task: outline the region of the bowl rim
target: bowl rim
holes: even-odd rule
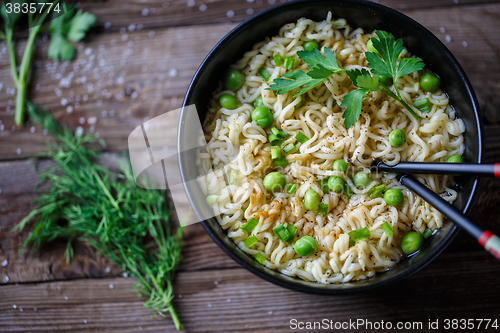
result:
[[[265,280],[272,283],[291,290],[313,294],[332,295],[352,294],[385,287],[413,275],[434,260],[451,242],[455,237],[460,229],[456,224],[448,220],[447,223],[451,223],[452,227],[433,251],[429,252],[426,257],[399,274],[395,276],[373,284],[362,284],[367,280],[350,282],[352,284],[360,284],[352,288],[323,288],[325,284],[317,283],[317,286],[289,282],[267,273],[268,268],[260,269],[244,260],[227,246],[221,238],[220,239],[206,220],[201,222],[205,230],[215,243],[230,257],[247,270]],[[442,42],[431,32],[421,24],[404,14],[389,7],[376,3],[363,0],[341,0],[336,2],[359,5],[385,12],[398,17],[409,22],[415,29],[419,30],[428,37],[446,58],[458,73],[472,101],[473,111],[478,134],[478,163],[483,163],[483,124],[478,101],[471,84],[464,71],[454,56]],[[220,48],[237,33],[262,17],[271,13],[284,10],[288,7],[303,3],[323,2],[325,0],[295,0],[271,7],[247,19],[228,32],[211,50],[201,63],[188,87],[187,92],[182,104],[182,110],[177,138],[178,152],[181,145],[181,125],[186,116],[184,110],[190,99],[194,89],[204,71]],[[464,207],[463,213],[468,215],[478,195],[478,189],[481,178],[475,176],[470,193]],[[184,182],[184,186],[189,201],[196,214],[200,216],[196,204]],[[186,179],[182,164],[182,159],[179,154],[179,166],[182,179]]]

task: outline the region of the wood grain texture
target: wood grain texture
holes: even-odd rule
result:
[[[160,28],[176,26],[214,24],[240,22],[247,19],[253,15],[273,6],[288,1],[280,0],[255,0],[251,1],[231,0],[199,0],[195,1],[183,0],[172,1],[158,0],[150,0],[146,2],[141,0],[110,0],[100,3],[88,1],[82,2],[82,9],[88,10],[97,15],[97,23],[103,30],[118,31],[123,27],[128,27],[132,24],[136,27],[140,25],[145,29]],[[495,0],[462,0],[458,1],[448,0],[427,0],[415,1],[382,0],[374,2],[402,11],[443,7],[460,7],[465,5],[491,3]],[[108,29],[104,28],[107,22]]]
[[[41,41],[36,55],[38,61],[33,76],[29,97],[34,102],[50,110],[60,120],[75,129],[80,125],[87,131],[98,132],[108,142],[108,149],[113,151],[126,149],[127,136],[133,129],[147,119],[179,107],[192,76],[204,57],[217,42],[232,28],[234,24],[204,25],[163,28],[150,31],[144,30],[124,33],[116,32],[100,34],[90,37],[86,43],[81,45],[76,62],[55,64],[45,56],[48,43]],[[497,111],[500,107],[500,34],[500,4],[486,4],[443,7],[404,11],[431,30],[449,47],[467,73],[477,94],[486,124],[500,124],[500,117]],[[3,56],[0,60],[0,77],[4,85],[0,93],[0,139],[0,160],[26,158],[45,149],[43,142],[47,138],[41,129],[35,126],[33,134],[30,123],[24,127],[14,127],[12,84],[7,57]],[[87,122],[94,117],[97,122],[93,127]],[[66,85],[72,72],[71,87]],[[447,42],[447,35],[452,41]]]
[[[310,295],[289,291],[269,283],[240,268],[233,269],[179,272],[175,283],[176,297],[174,305],[186,332],[290,332],[290,319],[294,318],[300,321],[320,321],[324,318],[335,321],[364,320],[397,322],[422,321],[426,326],[429,319],[440,319],[442,324],[445,318],[497,318],[500,307],[497,297],[491,290],[496,290],[500,268],[495,259],[481,251],[468,253],[444,254],[416,275],[390,287],[358,295],[342,296],[332,296]],[[131,278],[111,278],[0,286],[0,325],[4,332],[173,332],[174,328],[170,319],[150,318],[150,312],[141,305],[143,300],[136,298],[134,293],[127,291],[135,281]],[[481,288],[470,288],[478,283],[481,275]],[[466,313],[456,311],[467,308]],[[361,330],[371,332],[375,330]]]

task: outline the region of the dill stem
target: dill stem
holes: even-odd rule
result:
[[[182,326],[180,321],[174,308],[172,304],[170,303],[169,302],[168,309],[172,319],[175,326],[178,331],[182,330]]]

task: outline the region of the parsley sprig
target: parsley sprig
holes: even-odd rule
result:
[[[4,24],[4,31],[0,31],[0,39],[5,40],[9,52],[12,76],[17,91],[15,121],[18,126],[23,124],[29,73],[32,61],[36,38],[40,32],[46,30],[42,25],[51,14],[53,21],[48,29],[51,33],[51,41],[48,50],[48,56],[55,60],[73,60],[75,56],[75,48],[69,41],[77,42],[84,38],[86,31],[95,23],[95,15],[79,12],[75,15],[76,10],[74,4],[60,4],[60,0],[54,0],[50,3],[46,3],[39,0],[6,0],[0,7],[0,16]],[[20,66],[17,65],[14,35],[15,25],[26,20],[29,28],[28,38]],[[16,11],[10,8],[14,5],[19,5],[22,10]],[[29,8],[28,12],[23,12],[25,8]]]
[[[276,91],[279,96],[293,90],[300,88],[293,97],[297,97],[312,89],[324,81],[333,74],[347,71],[338,66],[335,52],[325,47],[324,52],[324,56],[319,50],[315,49],[312,51],[298,51],[297,55],[303,62],[308,64],[309,71],[307,73],[300,69],[286,73],[282,75],[285,78],[276,78],[267,90],[271,90]]]
[[[166,199],[165,191],[146,190],[137,186],[130,165],[122,165],[120,172],[115,172],[102,165],[97,164],[96,160],[101,156],[100,152],[88,149],[84,145],[96,141],[95,137],[88,135],[75,136],[69,127],[61,127],[48,112],[43,111],[31,103],[26,103],[31,120],[41,125],[56,138],[57,142],[49,143],[48,152],[40,156],[53,160],[55,167],[40,171],[41,184],[49,184],[34,203],[34,210],[12,229],[21,231],[29,225],[32,232],[25,242],[23,249],[30,244],[35,249],[56,239],[64,239],[67,243],[65,254],[68,263],[73,255],[73,241],[79,240],[95,248],[97,252],[106,257],[138,280],[133,286],[138,295],[147,297],[144,306],[163,316],[170,314],[177,329],[181,330],[181,324],[172,304],[174,296],[172,283],[177,265],[180,260],[182,228],[172,231],[171,210]]]
[[[345,96],[341,106],[346,108],[343,114],[344,124],[347,130],[355,124],[361,114],[362,104],[363,100],[367,97],[367,93],[371,91],[379,91],[384,93],[401,103],[416,119],[420,118],[402,98],[396,83],[398,78],[411,73],[422,69],[425,65],[420,58],[401,58],[398,64],[398,59],[403,49],[403,43],[402,39],[395,40],[393,35],[384,31],[376,30],[375,33],[379,38],[371,38],[374,48],[379,52],[380,56],[373,52],[366,52],[365,54],[368,61],[368,65],[371,69],[372,76],[368,70],[364,69],[361,70],[357,69],[346,71],[353,84],[360,89],[356,89]],[[393,79],[395,93],[390,90],[384,83],[379,80],[379,75],[389,77]]]

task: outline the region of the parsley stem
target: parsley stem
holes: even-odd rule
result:
[[[402,99],[402,97],[395,94],[385,85],[381,82],[379,82],[379,85],[383,87],[382,91],[394,99],[398,101],[413,115],[416,120],[420,119],[421,117],[412,110],[410,106],[408,106],[406,102]],[[395,81],[394,83],[394,87],[396,91],[399,95],[399,92]]]
[[[51,7],[44,12],[38,19],[35,19],[35,26],[29,29],[29,34],[27,44],[23,56],[18,76],[15,58],[15,53],[12,41],[13,33],[13,28],[6,26],[6,30],[8,39],[7,42],[9,49],[11,64],[13,78],[17,88],[15,122],[17,125],[21,125],[24,121],[24,112],[26,95],[28,75],[31,63],[32,56],[35,40],[40,30],[42,24],[49,13],[50,8],[57,4],[60,0],[55,0]]]
[[[19,78],[18,77],[17,66],[16,61],[15,52],[13,44],[13,29],[9,27],[7,23],[6,23],[5,27],[6,31],[6,40],[9,52],[10,60],[11,64],[11,68],[13,80],[16,86],[18,85]]]

